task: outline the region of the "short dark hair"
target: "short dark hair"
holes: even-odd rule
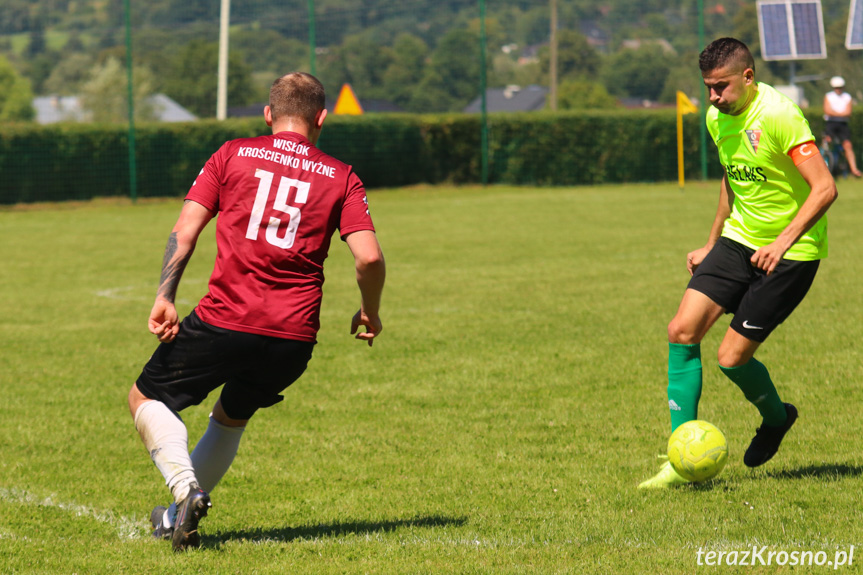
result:
[[[706,73],[730,65],[736,65],[740,67],[740,72],[748,68],[755,70],[754,59],[746,44],[734,38],[727,37],[718,39],[710,43],[701,53],[699,57],[699,67],[702,73]]]
[[[276,79],[270,90],[269,103],[272,116],[274,121],[287,117],[299,119],[305,122],[309,128],[313,127],[318,113],[325,108],[325,89],[319,80],[310,74],[302,72],[294,72]]]

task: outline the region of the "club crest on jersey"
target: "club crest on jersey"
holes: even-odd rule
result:
[[[762,134],[762,130],[744,130],[752,147],[754,153],[758,154],[757,153],[758,148]]]

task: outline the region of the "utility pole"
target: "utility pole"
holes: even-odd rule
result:
[[[487,58],[487,44],[485,20],[486,18],[486,9],[485,0],[479,0],[480,26],[480,81],[481,103],[481,124],[480,128],[481,134],[481,181],[483,185],[488,184],[488,170],[489,166],[487,102],[487,72],[486,68]]]
[[[218,70],[217,99],[216,117],[220,120],[224,120],[227,116],[227,92],[229,28],[230,18],[230,0],[221,0],[219,47]]]
[[[550,92],[549,103],[552,111],[557,111],[557,88],[558,80],[557,76],[558,66],[558,52],[557,31],[558,25],[557,0],[550,0],[551,15],[550,16],[550,68],[549,72],[550,76]]]
[[[314,0],[308,0],[309,35],[310,72],[313,76],[316,75],[316,39],[315,16],[315,7]]]
[[[126,53],[127,83],[128,115],[128,132],[129,144],[128,151],[130,179],[130,195],[132,202],[136,202],[137,198],[137,182],[136,149],[134,109],[133,68],[131,27],[131,10],[129,0],[124,0]]]

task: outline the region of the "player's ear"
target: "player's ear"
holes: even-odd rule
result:
[[[323,125],[325,119],[327,115],[327,110],[324,108],[317,113],[315,120],[315,129],[321,129]]]
[[[744,78],[747,84],[752,83],[754,80],[754,70],[751,68],[746,68],[743,73]]]
[[[272,113],[271,109],[269,105],[266,105],[264,109],[264,115],[266,123],[268,126],[272,127],[273,121]]]

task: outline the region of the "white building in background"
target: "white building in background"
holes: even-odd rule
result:
[[[33,107],[36,113],[35,119],[38,124],[50,124],[60,122],[84,122],[89,121],[87,112],[81,106],[79,96],[43,96],[34,98]],[[164,94],[156,94],[148,98],[148,102],[152,107],[157,121],[164,122],[185,122],[197,120],[196,116]]]
[[[809,102],[805,97],[803,88],[797,85],[773,85],[774,89],[791,99],[796,104],[801,107],[805,108],[809,106]]]

